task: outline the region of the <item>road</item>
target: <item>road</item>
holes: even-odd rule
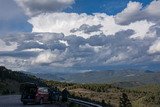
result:
[[[20,100],[20,96],[18,95],[9,95],[7,96],[0,96],[0,107],[68,107],[64,104],[49,104],[37,105],[33,104],[27,105],[24,106]]]

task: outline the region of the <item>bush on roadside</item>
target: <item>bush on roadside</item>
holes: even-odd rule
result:
[[[2,91],[2,95],[6,95],[10,94],[9,90],[7,89]]]

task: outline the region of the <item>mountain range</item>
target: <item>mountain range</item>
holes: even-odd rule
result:
[[[35,76],[45,79],[53,80],[58,81],[65,82],[82,83],[106,83],[118,85],[123,86],[137,86],[149,84],[159,84],[160,82],[160,72],[153,71],[147,70],[109,70],[105,71],[92,71],[80,73],[45,73],[47,74],[37,73],[33,75],[37,75]]]

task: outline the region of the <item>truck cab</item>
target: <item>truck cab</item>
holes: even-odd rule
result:
[[[39,103],[37,104],[47,103],[49,100],[49,93],[48,89],[50,88],[46,87],[38,87],[36,84],[32,83],[24,83],[22,84],[21,84],[20,88],[21,96],[21,100],[23,103],[25,105],[29,103]]]

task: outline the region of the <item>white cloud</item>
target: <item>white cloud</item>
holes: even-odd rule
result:
[[[37,57],[32,63],[35,64],[48,64],[58,60],[58,54],[51,51],[51,50],[47,50],[45,51],[40,53]]]
[[[59,12],[71,6],[74,2],[74,0],[15,0],[19,6],[21,6],[26,13],[27,15],[31,16],[43,13]]]
[[[140,13],[140,9],[142,9],[142,4],[138,2],[132,2],[130,1],[127,6],[122,12],[117,14],[115,17],[116,22],[119,23],[125,23],[127,18],[129,21],[128,22],[130,22],[130,20],[134,20],[131,18],[136,18],[133,16],[139,17],[138,13],[139,14]]]
[[[26,49],[22,51],[36,52],[40,52],[45,50],[43,49],[36,48],[32,48],[30,49]]]
[[[150,54],[154,54],[155,53],[160,52],[160,37],[159,39],[155,41],[152,45],[153,46],[150,46],[148,51]]]
[[[3,66],[7,67],[8,68],[13,70],[24,71],[31,65],[31,59],[27,59],[27,60],[19,58],[13,57],[0,57],[0,65]]]
[[[131,29],[131,30],[135,31],[135,34],[131,37],[134,38],[142,39],[147,36],[146,35],[149,30],[150,27],[154,25],[154,24],[145,20],[143,21],[138,21],[129,25],[120,25],[116,24],[113,16],[109,16],[105,14],[99,13],[92,15],[83,14],[69,13],[51,13],[47,14],[42,14],[32,18],[29,21],[33,26],[32,32],[47,32],[54,33],[52,32],[58,33],[62,33],[66,36],[71,35],[75,35],[80,36],[84,38],[88,38],[94,35],[99,35],[103,33],[104,34],[107,36],[108,35],[114,35],[119,31]],[[98,25],[100,25],[100,26],[97,31],[88,33],[89,32],[85,32],[84,29],[79,31],[78,29],[76,32],[76,29],[82,28],[80,27],[84,25],[87,25],[87,28],[85,28],[86,31],[90,31]],[[74,28],[74,33],[73,31]]]
[[[148,6],[144,7],[143,7],[141,3],[137,2],[129,2],[127,8],[122,11],[122,12],[117,14],[115,17],[116,22],[119,24],[120,24],[124,25],[129,24],[136,21],[145,20],[150,21],[155,23],[159,21],[160,19],[159,20],[160,16],[160,0],[153,0]]]
[[[68,42],[63,40],[59,40],[59,42],[65,44],[67,46],[69,46]]]
[[[155,16],[160,17],[160,0],[155,0],[152,2],[151,3],[146,9],[146,12],[153,16]]]
[[[74,58],[70,58],[66,60],[61,63],[52,63],[51,66],[62,67],[62,68],[67,67],[73,67],[75,63],[76,63]]]
[[[92,50],[97,53],[101,50],[100,49],[104,48],[101,46],[91,46],[91,45],[87,43],[88,44],[82,45],[81,45],[78,47],[82,50]]]
[[[109,63],[113,64],[111,63],[117,63],[118,61],[118,63],[122,61],[125,61],[128,57],[126,54],[122,53],[118,53],[117,55],[112,57],[106,61],[106,64],[111,64]]]
[[[146,37],[153,37],[151,35],[152,33],[150,31],[150,27],[154,25],[154,23],[149,22],[145,20],[141,21],[138,21],[134,23],[132,23],[128,26],[129,28],[134,30],[135,32],[136,33],[129,38],[138,39],[144,39]],[[150,33],[150,35],[147,34]]]
[[[17,49],[18,44],[15,42],[11,42],[7,45],[4,41],[0,39],[0,51],[15,51],[13,50]]]
[[[160,61],[160,55],[156,55],[155,57],[154,55],[153,61],[158,62]]]
[[[94,35],[99,35],[103,34],[107,36],[110,35],[114,35],[118,32],[125,30],[131,29],[131,30],[135,31],[135,34],[130,37],[133,39],[144,39],[145,37],[149,37],[151,36],[147,35],[149,32],[149,28],[155,24],[155,20],[159,19],[160,15],[158,15],[160,9],[159,8],[157,4],[159,4],[160,0],[151,2],[151,4],[145,7],[143,7],[141,3],[137,2],[132,2],[130,1],[125,9],[120,13],[114,16],[110,16],[104,13],[96,13],[92,15],[88,15],[84,13],[83,14],[71,13],[59,12],[61,11],[69,6],[74,3],[74,0],[43,0],[42,1],[38,0],[16,0],[16,1],[21,7],[25,9],[30,16],[31,18],[27,21],[33,26],[32,31],[33,32],[37,32],[42,33],[46,32],[53,33],[62,33],[66,36],[71,35],[75,35],[80,36],[84,38],[88,38]],[[126,25],[122,25],[124,24],[128,24]],[[150,12],[153,11],[155,12]]]
[[[49,13],[51,14],[47,13],[49,14],[42,14],[35,17],[32,17],[29,21],[33,26],[32,32],[48,32],[53,33],[51,32],[60,33],[64,33],[66,35],[74,34],[79,35],[79,34],[75,33],[71,33],[70,31],[75,28],[79,28],[81,25],[85,24],[92,25],[96,25],[100,24],[101,18],[101,16],[96,16],[98,15],[94,16],[85,14],[79,14],[81,15],[74,13]],[[87,36],[88,38],[88,33],[87,35],[85,34],[84,33],[82,34],[80,34],[81,35],[84,37]],[[84,34],[85,35],[84,36],[82,35]]]

